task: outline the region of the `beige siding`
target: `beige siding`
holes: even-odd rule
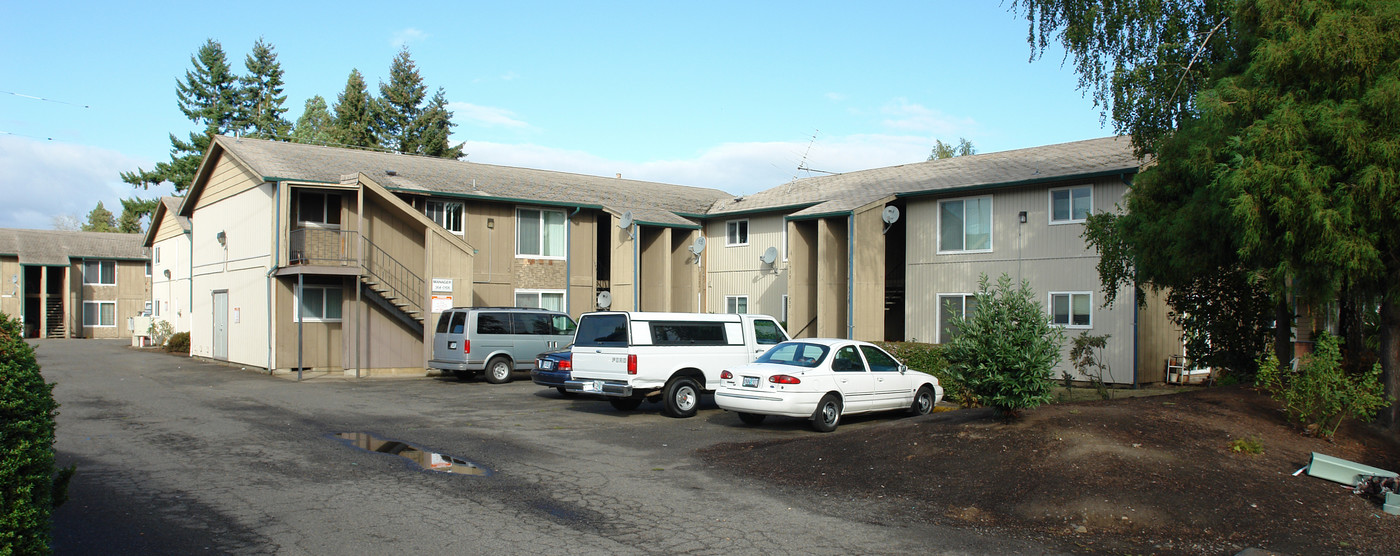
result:
[[[213,169],[208,180],[200,194],[195,209],[206,207],[217,203],[222,200],[239,194],[261,184],[263,180],[250,172],[231,158],[226,156],[220,156]]]
[[[817,303],[817,273],[820,260],[818,256],[817,224],[816,220],[802,220],[788,223],[789,233],[788,239],[789,251],[789,314],[787,324],[788,332],[794,337],[816,337],[818,316]]]
[[[162,218],[157,224],[157,230],[153,237],[154,242],[159,242],[179,237],[184,235],[184,231],[180,225],[176,215],[161,209]]]
[[[1184,354],[1181,328],[1170,321],[1169,317],[1170,307],[1166,304],[1166,291],[1156,292],[1145,288],[1145,304],[1138,311],[1138,352],[1139,356],[1138,375],[1139,382],[1159,382],[1165,380],[1166,362],[1169,356]],[[1128,300],[1121,299],[1116,303],[1128,303]]]
[[[613,220],[608,227],[611,266],[610,271],[610,288],[612,299],[611,309],[620,311],[627,310],[637,310],[633,287],[635,275],[633,262],[636,258],[634,249],[638,249],[639,245],[628,230],[612,225]]]
[[[230,362],[259,367],[268,366],[269,345],[279,340],[268,331],[270,286],[268,274],[273,264],[273,184],[262,184],[214,202],[202,195],[192,214],[191,256],[192,306],[190,316],[191,356],[213,357],[213,291],[228,291],[228,356]],[[222,245],[216,236],[221,231],[225,232],[225,241]]]
[[[726,296],[746,296],[748,300],[748,312],[782,318],[782,297],[788,290],[789,261],[784,259],[784,216],[781,212],[711,220],[704,225],[707,244],[702,256],[705,264],[707,302],[705,306],[708,312],[721,313],[726,312]],[[727,224],[736,220],[746,220],[748,224],[748,243],[744,245],[727,245]],[[760,257],[770,246],[776,250],[777,256],[772,264],[764,264]]]
[[[80,331],[83,338],[130,338],[132,334],[128,327],[127,319],[135,316],[144,310],[146,301],[150,300],[150,279],[145,273],[145,261],[116,261],[116,285],[83,284],[83,262],[78,260],[68,268],[70,279],[70,290],[75,293],[68,307],[69,330]],[[84,302],[114,302],[116,319],[113,326],[85,326],[83,320]],[[58,267],[52,267],[49,272],[57,271]]]
[[[293,276],[276,280],[276,306],[273,321],[278,328],[275,360],[277,369],[293,369],[297,367],[299,350],[302,369],[329,370],[341,370],[343,359],[342,331],[349,321],[345,315],[355,299],[353,288],[345,286],[345,280],[336,278],[308,277],[305,286],[338,286],[342,291],[342,320],[333,322],[302,322],[299,337],[295,309],[295,294],[297,286],[297,277]],[[230,294],[230,313],[235,304]]]
[[[700,236],[700,230],[693,230],[676,228],[671,230],[670,260],[672,281],[672,288],[670,294],[670,310],[680,312],[698,312],[701,307],[699,300],[701,276],[696,260],[689,249],[695,238]]]
[[[818,318],[816,332],[819,337],[844,338],[848,336],[849,252],[848,244],[849,232],[848,219],[844,217],[821,218],[817,224],[817,252],[821,258],[817,271],[817,304]]]
[[[586,211],[571,217],[569,225],[569,252],[568,311],[575,319],[584,312],[596,310],[597,281],[598,273],[597,233],[599,212]]]
[[[0,256],[0,313],[4,313],[14,320],[19,320],[22,315],[24,294],[22,288],[24,277],[16,256]]]
[[[475,260],[473,274],[475,284],[495,286],[506,285],[508,289],[513,289],[515,257],[515,237],[516,221],[514,205],[507,204],[470,202],[465,204],[464,213],[464,239],[478,250]],[[486,291],[498,290],[500,287],[485,287]],[[513,296],[506,304],[513,304]]]
[[[882,219],[883,204],[878,204],[857,212],[854,218],[855,228],[853,242],[855,249],[853,254],[854,264],[852,271],[854,279],[852,310],[853,338],[868,341],[883,341],[885,337],[884,325],[885,287],[885,237],[883,233],[884,223]]]

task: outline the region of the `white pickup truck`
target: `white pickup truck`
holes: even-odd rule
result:
[[[572,351],[572,376],[564,385],[565,391],[606,395],[617,410],[633,410],[644,400],[664,402],[664,412],[670,416],[684,418],[696,415],[700,393],[713,391],[720,381],[719,374],[726,368],[749,363],[775,345],[790,338],[774,317],[761,315],[635,312],[598,312],[581,315]]]

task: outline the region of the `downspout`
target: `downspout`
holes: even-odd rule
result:
[[[1139,365],[1140,361],[1139,348],[1139,317],[1140,313],[1138,295],[1139,288],[1135,279],[1134,281],[1133,298],[1132,312],[1133,310],[1133,341],[1132,345],[1133,377],[1133,389],[1139,389]]]
[[[846,339],[853,339],[854,320],[853,307],[853,296],[855,291],[854,278],[855,214],[854,210],[848,214],[847,245],[847,321],[847,328]]]
[[[272,255],[272,263],[267,273],[265,286],[266,290],[265,300],[267,308],[266,312],[267,348],[267,370],[270,376],[273,372],[275,342],[273,325],[274,321],[273,314],[274,310],[273,293],[275,289],[273,285],[275,280],[274,275],[279,268],[280,254],[280,202],[281,182],[273,182],[273,190],[274,214],[272,235],[274,239],[274,249]]]
[[[633,311],[641,311],[640,284],[640,252],[639,241],[635,233],[630,237],[634,245],[633,276]],[[639,229],[641,225],[634,223],[632,225]]]

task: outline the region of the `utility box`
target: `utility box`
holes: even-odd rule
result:
[[[1361,476],[1396,477],[1397,473],[1314,452],[1313,451],[1307,474],[1311,476],[1325,479],[1355,487],[1360,481]]]

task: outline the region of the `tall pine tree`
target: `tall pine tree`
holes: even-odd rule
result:
[[[444,90],[440,86],[426,108],[420,116],[417,126],[421,132],[421,147],[418,154],[442,158],[460,159],[466,155],[462,150],[463,144],[452,145],[450,141],[451,129],[457,125],[451,122],[452,112],[447,109],[447,103]]]
[[[81,226],[81,231],[90,232],[117,232],[118,230],[114,215],[104,207],[103,203],[99,201],[94,209],[87,214],[87,222]]]
[[[284,92],[283,71],[280,67],[274,47],[259,38],[244,61],[249,74],[238,79],[241,85],[236,126],[237,131],[249,137],[284,141],[289,135],[292,125],[282,116],[287,110],[283,105],[287,98]]]
[[[123,211],[117,221],[117,231],[124,233],[140,233],[145,231],[141,219],[153,214],[159,202],[159,198],[143,199],[133,197],[128,199],[122,199]]]
[[[202,131],[190,133],[189,140],[184,142],[171,133],[171,162],[159,162],[151,172],[140,168],[133,172],[121,172],[120,176],[122,180],[136,187],[145,188],[166,181],[172,182],[177,192],[183,191],[190,186],[203,156],[214,134],[227,133],[237,130],[235,120],[240,94],[240,88],[219,42],[209,38],[191,58],[192,69],[187,71],[183,81],[177,81],[177,96],[179,109],[192,121],[205,127]]]
[[[391,66],[389,83],[380,83],[380,97],[377,101],[375,112],[378,130],[384,145],[400,153],[410,154],[419,152],[422,144],[422,135],[419,118],[423,111],[422,104],[426,96],[426,87],[407,48],[403,48],[396,56]]]
[[[320,96],[316,95],[306,101],[302,115],[298,119],[290,135],[291,141],[299,143],[325,145],[334,143],[334,120],[324,99]]]
[[[338,96],[334,108],[333,137],[341,146],[367,148],[377,148],[382,145],[375,120],[375,102],[369,94],[362,74],[356,69],[352,69],[344,89]]]

